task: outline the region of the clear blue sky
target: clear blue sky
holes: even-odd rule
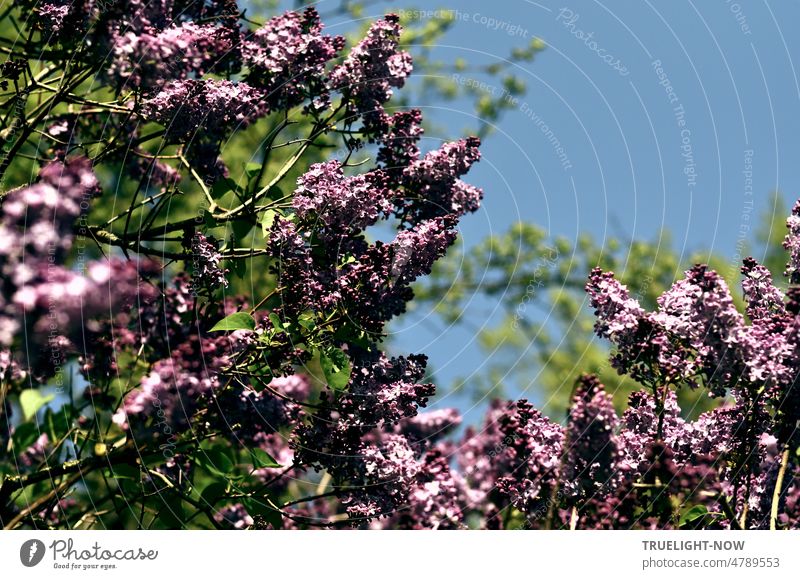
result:
[[[435,52],[446,61],[462,57],[473,63],[491,63],[506,57],[511,47],[526,44],[534,35],[546,41],[547,49],[532,63],[515,68],[529,90],[515,109],[508,111],[483,148],[483,161],[470,172],[469,181],[485,188],[484,209],[463,221],[462,235],[468,245],[521,219],[538,223],[552,234],[572,238],[587,230],[601,240],[611,236],[652,239],[662,227],[671,230],[676,248],[686,254],[705,248],[735,258],[740,234],[752,239],[749,216],[765,210],[770,193],[779,189],[790,202],[800,195],[800,88],[797,72],[800,42],[793,28],[800,20],[800,3],[793,1],[614,1],[534,2],[526,0],[452,0],[424,7],[456,10],[456,23]],[[427,353],[442,385],[478,369],[483,361],[470,330],[431,332],[412,318],[395,327],[394,350]],[[468,122],[472,108],[450,103],[443,108],[428,107],[426,115],[457,130]],[[393,2],[368,6],[365,17],[414,7],[413,3]],[[488,320],[484,303],[475,305],[476,322]],[[351,23],[332,21],[333,32],[353,27]],[[338,4],[338,0],[318,4],[323,14]]]

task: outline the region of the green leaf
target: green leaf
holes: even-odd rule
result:
[[[65,406],[55,412],[48,408],[45,413],[44,422],[47,426],[47,430],[51,440],[59,440],[71,430],[72,426],[72,420],[69,415],[69,407]]]
[[[31,420],[42,407],[55,398],[55,394],[44,395],[37,389],[27,389],[22,391],[19,397],[19,401],[25,421]]]
[[[273,313],[269,313],[269,319],[274,329],[278,331],[284,331],[284,326],[277,314]]]
[[[231,230],[233,234],[234,246],[247,245],[243,242],[248,236],[253,228],[253,224],[250,222],[241,220],[243,221],[235,221],[231,226]]]
[[[121,464],[114,465],[111,471],[113,477],[116,481],[121,493],[128,495],[132,495],[136,493],[140,492],[141,476],[141,472],[139,468],[132,465]]]
[[[314,314],[310,312],[305,312],[299,315],[298,321],[299,325],[306,329],[306,330],[311,331],[316,327],[316,322]]]
[[[41,435],[40,426],[31,422],[25,422],[16,427],[12,438],[15,449],[25,449],[32,445],[36,439]]]
[[[277,201],[284,198],[285,196],[283,192],[280,188],[276,186],[271,186],[267,193],[267,198],[273,201]]]
[[[701,518],[709,514],[707,508],[703,505],[695,505],[684,513],[681,517],[679,522],[679,526],[683,526],[688,524]]]
[[[219,225],[216,220],[209,211],[201,210],[202,214],[203,222],[206,229],[211,229],[215,228]]]
[[[213,326],[210,331],[224,331],[247,330],[254,330],[255,326],[255,321],[251,315],[245,312],[236,312],[222,319]]]
[[[277,212],[273,209],[268,209],[263,212],[260,218],[260,223],[263,237],[266,238],[277,216]]]
[[[221,450],[212,448],[206,450],[200,449],[196,454],[195,459],[200,466],[213,474],[225,477],[234,471],[234,465],[230,458]]]
[[[259,448],[253,448],[251,452],[253,460],[253,465],[257,468],[280,468],[282,465],[266,452]]]
[[[214,183],[211,189],[211,194],[214,199],[219,199],[231,191],[236,191],[238,187],[235,181],[230,178],[222,178]]]
[[[348,356],[340,349],[336,348],[330,348],[326,352],[322,352],[320,356],[320,364],[324,375],[330,387],[340,391],[344,389],[349,382],[352,369]]]
[[[262,164],[260,163],[250,162],[245,165],[244,170],[247,176],[248,180],[253,178],[257,176],[261,170]]]
[[[243,280],[247,270],[247,263],[245,259],[234,259],[227,262],[231,268],[233,273],[239,278]]]
[[[153,509],[157,514],[155,519],[157,526],[166,529],[183,529],[186,518],[186,514],[183,503],[181,498],[175,494],[166,491],[158,494],[152,501],[148,501]]]
[[[201,491],[200,496],[201,503],[206,504],[213,507],[217,501],[226,495],[228,487],[227,482],[216,481],[212,482]]]

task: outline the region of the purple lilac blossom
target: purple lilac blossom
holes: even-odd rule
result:
[[[243,62],[249,69],[248,82],[254,86],[264,89],[269,107],[274,110],[291,108],[308,99],[312,100],[314,109],[318,110],[329,105],[330,98],[326,84],[325,70],[327,63],[337,56],[344,46],[344,37],[322,35],[322,27],[317,10],[310,6],[303,13],[287,12],[268,21],[245,40],[242,49]]]
[[[367,131],[372,131],[385,129],[384,122],[386,118],[383,106],[392,96],[392,88],[402,88],[412,69],[412,58],[407,52],[398,50],[398,42],[401,31],[398,16],[391,14],[372,24],[365,38],[354,46],[343,63],[333,70],[330,76],[330,85],[333,89],[341,91],[348,103],[361,117]]]
[[[181,141],[190,139],[197,134],[204,136],[222,136],[235,129],[246,125],[266,113],[266,109],[261,91],[243,82],[235,83],[225,80],[203,80],[188,79],[172,81],[166,85],[157,94],[143,102],[142,113],[147,119],[164,125],[169,138]]]

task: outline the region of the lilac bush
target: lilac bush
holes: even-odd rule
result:
[[[343,37],[326,35],[316,10],[288,12],[252,28],[233,2],[184,6],[122,2],[32,6],[40,27],[29,42],[49,47],[54,62],[70,53],[82,66],[39,70],[19,60],[3,66],[7,104],[27,108],[29,98],[57,81],[67,88],[52,95],[39,130],[46,138],[37,178],[4,193],[0,213],[3,236],[2,347],[3,482],[0,486],[0,519],[4,526],[65,526],[95,509],[105,488],[109,503],[131,506],[91,515],[97,525],[174,527],[275,528],[362,526],[393,518],[400,527],[461,526],[458,501],[462,488],[437,442],[461,420],[453,410],[419,414],[436,390],[424,380],[427,358],[420,354],[390,357],[381,351],[385,326],[413,297],[412,286],[455,241],[458,218],[478,208],[481,192],[458,180],[479,157],[477,138],[445,145],[423,157],[418,144],[423,127],[420,111],[385,109],[411,71],[411,56],[400,48],[399,18],[391,14],[373,23],[363,40],[346,51]],[[261,154],[240,179],[226,151],[259,133]],[[1,166],[4,179],[15,180],[35,127],[25,124]],[[396,229],[394,241],[371,242],[366,229],[381,222]],[[371,167],[349,163],[352,152],[374,148],[378,161]],[[341,139],[348,154],[326,160],[318,154]],[[236,278],[248,273],[260,279],[245,296]],[[436,209],[418,210],[430,189],[438,198]],[[31,492],[46,497],[33,511],[23,500]]]
[[[797,429],[800,399],[794,384],[800,353],[797,343],[800,291],[796,287],[800,208],[789,219],[789,291],[777,290],[767,270],[749,258],[742,269],[746,312],[739,312],[721,276],[699,265],[660,297],[658,311],[646,312],[610,272],[593,271],[587,285],[599,336],[611,341],[613,366],[645,385],[619,417],[601,381],[587,374],[577,382],[564,423],[544,415],[526,401],[493,401],[482,424],[457,432],[463,420],[456,409],[425,410],[437,392],[426,376],[426,355],[391,355],[385,351],[387,326],[414,298],[414,286],[455,243],[460,218],[479,209],[484,192],[462,180],[481,156],[474,136],[422,150],[422,113],[390,105],[412,71],[412,57],[402,49],[400,19],[392,14],[373,22],[363,38],[347,50],[343,37],[327,35],[316,11],[288,12],[255,26],[232,1],[188,3],[89,0],[30,4],[32,34],[2,66],[2,106],[22,119],[4,139],[0,225],[0,521],[5,528],[160,528],[283,529],[355,527],[377,529],[558,528],[798,528],[800,491]],[[704,388],[721,403],[692,422],[683,418],[674,392],[679,388]],[[391,232],[387,241],[373,241],[375,226]]]

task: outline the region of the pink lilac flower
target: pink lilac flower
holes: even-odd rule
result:
[[[193,237],[191,242],[193,273],[193,286],[196,288],[204,288],[212,290],[216,289],[220,287],[224,288],[228,287],[228,281],[226,277],[227,270],[220,268],[220,261],[221,257],[217,245],[201,233],[197,232]]]
[[[30,446],[21,452],[16,458],[18,464],[21,470],[28,470],[37,468],[41,464],[47,462],[48,456],[53,450],[50,439],[47,433],[42,433]]]
[[[558,480],[564,441],[564,432],[562,427],[544,416],[525,400],[521,400],[514,403],[508,403],[507,412],[501,414],[499,428],[500,438],[494,445],[494,454],[490,456],[488,467],[498,472],[490,478],[495,478],[498,492],[515,507],[525,513],[535,513],[547,502]]]
[[[39,19],[43,27],[47,27],[55,35],[60,34],[64,29],[64,25],[71,11],[71,2],[62,4],[54,2],[48,2],[42,4],[38,12]]]
[[[210,407],[210,423],[218,428],[239,445],[250,447],[258,445],[267,436],[275,433],[291,421],[294,409],[266,390],[258,392],[248,388],[233,387],[217,395]]]
[[[310,6],[303,13],[287,12],[268,21],[244,41],[242,50],[244,64],[250,69],[246,80],[251,84],[264,89],[271,110],[287,109],[298,105],[307,99],[313,100],[313,107],[317,110],[330,104],[325,75],[326,64],[337,56],[344,46],[344,37],[322,35],[322,27],[317,10]]]
[[[135,88],[150,89],[159,88],[170,82],[202,75],[212,70],[233,47],[230,31],[226,28],[215,24],[197,24],[192,21],[174,24],[162,30],[148,29],[142,32],[126,31],[114,39],[113,60],[108,72],[116,82],[127,90]]]
[[[142,113],[147,119],[164,125],[169,138],[180,140],[190,139],[196,135],[206,137],[220,137],[235,129],[246,125],[266,113],[261,91],[245,83],[235,83],[225,80],[203,80],[187,79],[174,81],[167,84],[154,96],[145,101],[142,108]]]
[[[379,445],[368,445],[363,449],[356,476],[352,479],[355,487],[362,487],[357,491],[350,491],[341,500],[351,518],[358,522],[367,522],[377,517],[392,515],[408,501],[409,488],[413,484],[421,466],[415,458],[414,453],[403,436],[387,435]]]
[[[384,123],[386,129],[376,138],[381,144],[376,159],[386,172],[395,177],[395,183],[400,184],[403,171],[406,167],[420,159],[419,141],[424,131],[422,127],[422,112],[416,108],[408,111],[399,111],[387,117]]]
[[[311,391],[311,385],[307,376],[303,374],[294,374],[289,376],[275,378],[269,383],[269,387],[289,398],[299,401],[308,401]]]
[[[42,31],[44,37],[51,42],[58,42],[69,45],[83,41],[90,23],[90,19],[95,8],[95,2],[91,0],[49,0],[39,3],[32,3],[34,24]],[[24,1],[23,5],[29,3]]]
[[[444,408],[420,413],[415,416],[403,419],[395,426],[394,431],[405,436],[412,445],[421,449],[427,448],[439,441],[456,429],[462,423],[462,417],[456,408]]]
[[[435,261],[444,255],[456,237],[452,218],[437,218],[420,223],[413,229],[400,231],[392,242],[386,244],[378,243],[368,249],[359,261],[341,269],[335,284],[336,292],[330,294],[328,300],[332,304],[341,303],[351,320],[368,331],[379,332],[386,322],[405,311],[406,303],[413,298],[413,292],[409,285],[419,277],[429,274]]]
[[[214,514],[214,520],[225,528],[239,530],[245,529],[250,527],[254,524],[254,520],[248,513],[244,506],[240,503],[236,503],[222,508]]]
[[[737,362],[737,352],[738,342],[744,322],[743,316],[736,310],[729,289],[721,276],[704,266],[696,266],[686,273],[686,278],[674,284],[671,289],[658,298],[659,310],[655,317],[656,321],[669,332],[681,336],[698,353],[698,360],[709,381],[713,393],[720,396],[726,387],[733,385],[740,372]]]
[[[176,186],[182,179],[181,172],[171,165],[159,159],[145,158],[146,154],[142,151],[137,152],[145,156],[133,155],[129,157],[128,169],[132,178],[143,180],[147,186],[163,189]]]
[[[11,192],[3,198],[0,214],[0,270],[3,274],[0,296],[0,343],[10,347],[19,329],[21,321],[25,320],[27,335],[26,362],[43,376],[51,372],[54,358],[72,354],[102,328],[100,318],[114,316],[125,311],[139,295],[148,293],[149,289],[140,285],[137,264],[113,258],[87,262],[83,271],[67,268],[64,263],[73,243],[75,225],[85,214],[99,191],[98,184],[88,159],[76,158],[61,162],[56,161],[42,168],[37,183]],[[113,293],[107,286],[113,276],[115,285]]]
[[[330,74],[330,87],[340,91],[351,106],[361,117],[368,131],[384,128],[381,123],[385,118],[383,106],[392,96],[392,88],[401,88],[412,69],[412,60],[407,52],[398,50],[398,43],[401,30],[398,16],[391,14],[372,24],[365,38],[352,48],[345,61]]]
[[[742,284],[743,293],[746,304],[746,313],[752,322],[767,319],[775,315],[783,315],[787,312],[784,303],[785,298],[782,292],[774,286],[771,274],[767,268],[759,264],[751,257],[744,259],[741,271],[743,275]]]
[[[414,295],[409,285],[418,278],[429,273],[435,261],[443,255],[456,238],[452,217],[432,219],[421,223],[412,229],[400,231],[392,242],[387,244],[379,242],[369,247],[356,259],[339,267],[324,249],[313,253],[310,243],[310,232],[302,233],[295,224],[285,219],[276,219],[269,233],[269,252],[277,259],[276,272],[287,288],[283,293],[283,307],[289,311],[323,308],[328,310],[340,307],[354,323],[369,331],[380,331],[387,321],[405,310],[405,305]]]
[[[620,453],[620,469],[628,474],[637,472],[645,459],[647,444],[658,437],[659,421],[661,425],[661,439],[684,459],[690,454],[697,451],[697,447],[689,440],[690,432],[693,439],[698,439],[708,433],[705,429],[695,424],[687,424],[681,416],[675,392],[669,389],[663,402],[662,416],[659,417],[653,393],[642,391],[633,392],[629,397],[628,406],[621,419],[621,427],[617,437]]]
[[[408,493],[407,504],[401,505],[395,515],[382,521],[381,527],[395,529],[426,529],[443,530],[464,528],[462,506],[459,499],[459,485],[451,470],[447,459],[437,450],[432,450],[426,454]]]
[[[798,200],[793,207],[790,215],[787,219],[786,224],[788,232],[784,239],[783,246],[789,253],[789,259],[784,273],[790,280],[791,284],[796,284],[800,283],[800,200]]]
[[[467,173],[473,164],[480,159],[480,140],[474,136],[445,144],[439,149],[430,152],[420,159],[411,161],[403,171],[403,184],[408,196],[397,201],[403,217],[413,222],[445,215],[459,216],[477,211],[483,196],[482,190],[458,179]]]
[[[608,338],[611,342],[619,347],[631,343],[645,313],[637,301],[631,297],[628,288],[616,280],[612,272],[604,272],[599,268],[594,268],[591,273],[586,288],[588,294],[597,319],[595,323],[595,330],[598,336]]]
[[[500,512],[511,504],[523,512],[535,514],[546,502],[557,480],[564,436],[563,428],[544,416],[525,400],[514,402],[493,402],[480,429],[468,428],[458,448],[456,459],[465,484],[462,501],[465,509],[479,511],[486,527],[499,528],[501,524]]]
[[[562,475],[565,492],[575,499],[601,494],[607,494],[614,490],[620,473],[618,459],[618,442],[616,432],[619,422],[610,397],[597,377],[592,375],[584,375],[579,380],[570,410],[567,424],[565,458]]]
[[[307,172],[298,179],[292,203],[299,218],[305,220],[318,236],[327,241],[333,241],[359,234],[367,227],[376,223],[381,216],[387,214],[391,208],[387,193],[365,175],[345,177],[340,161],[333,160],[323,163],[313,164]]]
[[[115,423],[126,429],[137,428],[139,433],[156,439],[171,438],[189,425],[193,416],[210,402],[214,393],[221,385],[219,371],[229,365],[232,347],[229,337],[204,338],[192,334],[183,343],[173,344],[172,356],[155,363],[151,372],[142,378],[139,389],[133,391],[126,396],[121,407],[113,417]],[[155,421],[156,426],[142,430],[149,419]]]

